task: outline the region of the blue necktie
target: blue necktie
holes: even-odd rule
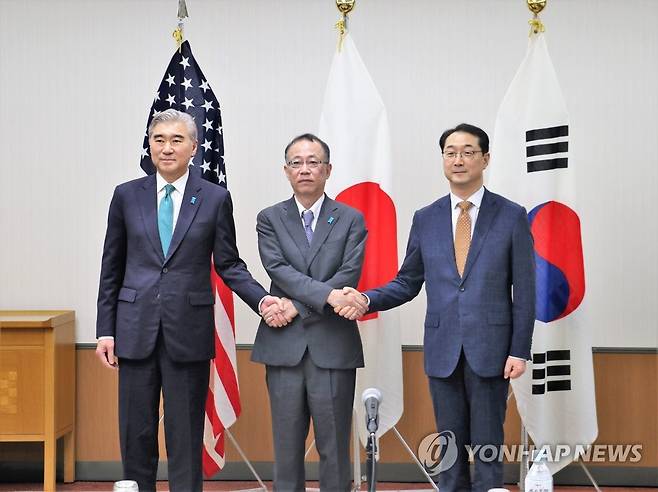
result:
[[[314,213],[310,210],[306,210],[302,212],[302,217],[304,222],[304,226],[305,232],[309,245],[311,244],[313,233],[312,227],[311,227],[314,217]]]
[[[158,212],[158,226],[160,239],[164,255],[166,256],[171,242],[173,231],[173,201],[171,197],[171,194],[175,189],[174,185],[168,184],[164,187],[165,191],[165,195],[161,200]]]

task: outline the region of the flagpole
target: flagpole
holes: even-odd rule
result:
[[[360,443],[358,430],[357,413],[353,409],[352,428],[352,450],[353,486],[352,490],[356,491],[360,490],[362,482],[360,454]],[[339,35],[337,47],[339,53],[342,49],[343,41],[348,31],[348,14],[354,9],[356,0],[335,0],[336,6],[342,18],[336,22],[335,27],[338,31]]]
[[[529,38],[538,37],[545,32],[545,27],[539,17],[539,13],[543,11],[547,4],[547,0],[526,0],[528,9],[532,12],[533,16],[528,22],[530,26]],[[521,417],[521,435],[522,455],[520,464],[519,483],[519,488],[521,492],[525,492],[525,479],[529,471],[529,436],[528,429],[523,421],[523,417]],[[578,460],[580,465],[583,469],[587,477],[598,492],[600,490],[594,478],[581,460]]]
[[[267,492],[267,488],[250,461],[245,454],[235,438],[233,436],[229,429],[225,429],[225,432],[231,441],[233,445],[238,452],[256,480],[257,480],[263,492]]]
[[[519,484],[518,484],[520,492],[525,492],[525,480],[527,475],[528,469],[529,456],[528,441],[528,434],[527,430],[525,426],[522,421],[521,426],[521,437],[522,455],[520,463]]]
[[[419,460],[413,451],[398,430],[394,425],[393,430],[400,442],[410,455],[417,465],[430,484],[434,490],[438,492],[439,488],[429,474],[426,469]]]
[[[189,17],[189,16],[185,0],[178,0],[178,11],[177,15],[178,21],[177,27],[172,34],[177,44],[178,50],[181,51],[181,47],[184,40],[184,24],[183,19]]]
[[[186,5],[185,0],[179,0],[178,11],[177,15],[178,19],[178,23],[177,27],[172,34],[177,44],[177,47],[180,53],[181,48],[184,38],[183,29],[184,25],[183,20],[184,18],[188,17],[188,14]],[[158,425],[162,424],[164,417],[164,410],[158,421]]]
[[[529,437],[527,429],[522,420],[521,421],[521,438],[522,454],[520,462],[519,480],[519,484],[518,484],[520,492],[525,492],[525,481],[529,468],[529,444],[528,439]],[[529,37],[545,31],[544,25],[539,18],[539,14],[546,6],[548,0],[526,0],[528,9],[532,12],[533,18],[528,21],[530,28]]]

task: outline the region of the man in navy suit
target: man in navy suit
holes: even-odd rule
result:
[[[110,207],[102,263],[97,310],[97,354],[106,367],[116,368],[119,360],[119,417],[121,450],[125,479],[137,480],[140,491],[154,491],[158,458],[158,414],[161,389],[163,394],[170,491],[202,491],[202,438],[210,359],[214,357],[214,296],[210,279],[211,257],[222,280],[255,311],[269,307],[270,323],[281,326],[287,322],[274,305],[279,299],[270,296],[252,277],[238,254],[230,195],[226,190],[189,171],[188,165],[197,148],[196,126],[190,115],[171,109],[154,116],[148,130],[151,157],[158,173],[119,185],[115,190]]]
[[[405,260],[395,279],[383,286],[366,292],[370,311],[388,310],[413,299],[425,283],[427,298],[424,339],[425,369],[428,376],[438,432],[457,444],[458,454],[456,464],[439,474],[440,491],[483,491],[503,485],[502,462],[484,460],[476,452],[474,477],[471,481],[466,445],[502,445],[508,381],[523,374],[529,357],[535,314],[535,268],[533,244],[526,212],[523,207],[485,189],[483,185],[483,172],[489,162],[489,138],[483,130],[468,124],[461,124],[444,132],[440,139],[444,173],[450,184],[450,193],[414,214]],[[342,316],[355,317],[362,313],[350,307],[341,309]]]

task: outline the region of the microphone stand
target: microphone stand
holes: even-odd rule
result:
[[[368,492],[376,492],[376,457],[377,449],[375,432],[370,432],[366,448],[367,462],[366,461],[367,474]]]
[[[369,492],[376,492],[376,464],[377,450],[376,433],[378,429],[378,407],[382,400],[382,395],[379,389],[373,388],[367,388],[362,395],[362,400],[366,408],[366,426],[368,433],[368,440],[366,448],[367,460],[366,469],[367,467],[367,479]]]

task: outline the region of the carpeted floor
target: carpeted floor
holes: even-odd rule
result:
[[[206,481],[204,485],[204,491],[208,492],[221,491],[241,491],[258,492],[262,491],[256,482],[220,481]],[[111,492],[113,488],[113,482],[76,482],[72,484],[57,483],[57,491],[91,492],[104,491]],[[382,482],[377,485],[377,490],[388,491],[420,491],[433,490],[429,484],[417,483],[386,483]],[[28,483],[22,484],[0,483],[0,492],[24,492],[43,491],[42,484]],[[609,492],[628,492],[632,491],[643,492],[656,491],[656,488],[634,488],[612,487],[602,487],[601,490]],[[574,492],[593,491],[594,487],[568,487],[558,486],[554,490]],[[318,482],[307,482],[307,492],[317,492]],[[164,492],[169,490],[166,482],[158,482],[157,490]],[[518,491],[518,487],[510,485],[505,486],[512,492]],[[265,482],[266,487],[271,490],[272,482]],[[360,490],[366,491],[368,486],[364,483]]]

